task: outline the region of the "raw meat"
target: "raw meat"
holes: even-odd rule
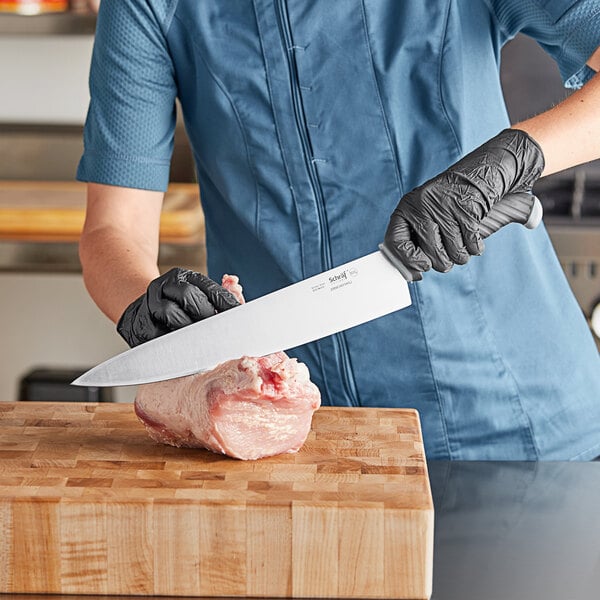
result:
[[[225,274],[222,278],[222,286],[224,287],[236,297],[239,302],[243,304],[245,301],[243,294],[243,288],[239,283],[239,279],[237,276]]]
[[[320,392],[310,380],[307,366],[281,352],[259,358],[244,357],[223,363],[211,371],[167,381],[140,386],[135,402],[135,412],[154,440],[179,447],[201,447],[237,458],[246,460],[299,451],[309,431],[314,411],[320,406]],[[242,289],[236,276],[224,275],[222,284],[243,303]]]

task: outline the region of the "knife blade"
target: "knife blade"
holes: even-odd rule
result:
[[[350,328],[409,306],[411,300],[407,282],[401,274],[381,252],[377,251],[286,287],[234,308],[142,344],[124,352],[96,366],[75,380],[72,384],[93,387],[133,385],[171,379],[209,370],[227,360],[244,356],[262,356],[304,344]]]
[[[71,384],[92,387],[135,385],[171,379],[209,370],[228,360],[245,356],[261,356],[298,346],[359,325],[409,306],[411,301],[408,283],[421,279],[421,274],[406,267],[381,244],[380,250],[296,283],[229,310],[147,342],[113,357],[91,369]],[[530,229],[536,228],[541,221],[543,212],[539,198],[524,192],[507,195],[495,204],[479,225],[481,234],[485,238],[509,223],[519,223]]]

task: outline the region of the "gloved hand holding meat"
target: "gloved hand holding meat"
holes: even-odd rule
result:
[[[246,460],[299,451],[309,432],[313,413],[320,405],[319,389],[310,381],[307,366],[281,352],[258,358],[247,357],[228,361],[210,371],[176,379],[141,386],[135,401],[135,412],[155,441],[180,447],[200,447]],[[244,300],[237,276],[224,275],[223,287],[231,292],[241,304]]]
[[[420,273],[433,267],[437,271],[448,272],[454,264],[465,264],[471,255],[480,255],[485,248],[477,225],[488,213],[494,204],[510,192],[529,192],[544,169],[544,157],[538,144],[525,132],[514,129],[506,129],[437,176],[405,195],[392,214],[385,236],[385,246],[407,267],[415,273],[414,280],[421,280]]]
[[[233,294],[203,274],[180,268],[174,268],[150,283],[146,292],[127,307],[117,325],[117,330],[129,345],[133,347],[160,336],[238,305],[240,303]]]

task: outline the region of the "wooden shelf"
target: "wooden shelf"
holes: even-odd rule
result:
[[[7,239],[29,241],[77,241],[83,226],[86,202],[86,185],[80,182],[30,181],[0,181],[0,239]],[[199,192],[197,184],[170,184],[164,200],[160,226],[160,236],[162,241],[187,243],[196,241],[204,233],[204,220],[199,200]]]
[[[90,14],[62,13],[33,15],[29,16],[0,12],[0,35],[94,35],[97,16]]]
[[[0,181],[0,272],[81,272],[77,249],[79,237],[85,216],[86,189],[85,184],[77,182]],[[205,271],[204,217],[199,200],[198,184],[177,184],[170,185],[165,197],[160,226],[160,242],[159,265],[163,271],[175,265]]]

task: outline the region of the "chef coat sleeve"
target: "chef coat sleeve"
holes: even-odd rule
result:
[[[176,116],[175,111],[176,88],[173,69],[163,29],[165,24],[152,2],[145,0],[102,0],[98,17],[89,81],[91,98],[84,130],[84,152],[78,167],[77,180],[165,192],[168,184]]]
[[[506,41],[520,32],[534,38],[557,62],[565,86],[569,88],[579,88],[594,75],[594,71],[585,63],[600,45],[600,0],[487,0]]]

